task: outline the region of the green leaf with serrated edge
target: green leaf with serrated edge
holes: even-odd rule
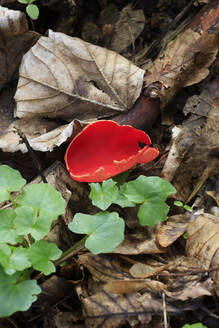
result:
[[[61,193],[56,190],[49,184],[44,183],[42,184],[35,184],[27,186],[23,191],[21,195],[17,198],[17,202],[20,206],[24,206],[24,205],[32,207],[40,212],[48,213],[49,217],[53,217],[54,220],[60,215],[65,213],[65,201],[62,197]]]
[[[142,203],[146,200],[152,199],[152,198],[157,200],[157,202],[164,201],[165,201],[168,196],[174,193],[176,193],[176,189],[169,182],[158,177],[147,177],[140,175],[136,180],[128,182],[125,190],[124,195],[131,201],[137,203]]]
[[[112,252],[124,239],[124,230],[125,224],[123,219],[119,217],[118,213],[114,212],[111,213],[107,212],[100,212],[95,215],[90,215],[79,213],[75,215],[73,220],[68,226],[70,230],[76,233],[89,235],[85,243],[86,248],[95,254]]]
[[[24,235],[31,234],[32,236],[35,240],[39,240],[41,239],[48,234],[49,231],[53,220],[55,218],[51,218],[48,213],[44,213],[43,209],[42,211],[41,209],[39,217],[38,215],[38,211],[35,209],[29,206],[22,206],[15,209],[17,216],[15,220],[14,219],[14,224],[18,235]]]
[[[110,179],[103,181],[102,184],[98,183],[91,183],[89,184],[91,189],[90,196],[93,205],[98,207],[103,210],[106,210],[113,202],[114,204],[117,198],[118,190],[118,189],[116,185],[116,182],[111,179]]]
[[[27,180],[23,179],[19,171],[15,170],[10,167],[6,165],[1,165],[0,168],[0,203],[2,202],[10,199],[10,192],[13,192],[21,190],[21,188],[25,185],[26,181]]]
[[[150,199],[150,201],[145,201],[140,207],[137,215],[139,219],[141,225],[143,226],[147,225],[148,226],[154,227],[158,222],[163,221],[167,218],[167,215],[169,210],[169,206],[164,202],[153,202],[153,199]]]
[[[17,233],[14,226],[14,221],[16,216],[15,212],[11,209],[2,209],[4,210],[0,210],[0,242],[4,243],[4,242],[12,244],[16,244],[18,242],[22,242],[22,239]]]
[[[29,17],[34,20],[38,19],[39,15],[39,9],[36,5],[32,4],[31,4],[26,7],[26,11]]]
[[[57,260],[61,255],[62,251],[57,247],[55,243],[49,243],[44,240],[40,240],[29,247],[28,250],[29,257],[33,265],[34,269],[41,271],[46,275],[48,275],[56,271],[56,269],[54,265],[51,261]]]
[[[195,323],[193,324],[189,325],[191,324],[186,324],[181,327],[183,328],[207,328],[207,326],[206,326],[201,323]]]
[[[0,317],[7,317],[14,313],[18,311],[25,311],[29,309],[33,302],[35,302],[37,298],[36,295],[40,294],[41,290],[37,284],[36,280],[25,280],[18,282],[21,277],[22,273],[18,272],[11,276],[7,275],[0,266],[0,305],[1,303],[0,310]]]

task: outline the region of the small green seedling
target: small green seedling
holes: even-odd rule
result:
[[[184,205],[181,201],[174,201],[174,205],[179,207],[183,207],[186,211],[192,212],[192,208],[188,205]]]
[[[184,328],[207,328],[207,326],[206,326],[201,323],[195,323],[193,324],[189,325],[191,324],[186,324],[183,326],[181,327]]]
[[[3,164],[0,168],[0,201],[3,206],[4,202],[11,202],[11,208],[1,208],[0,211],[0,305],[0,317],[4,317],[9,316],[17,311],[26,311],[36,299],[41,290],[36,281],[30,279],[30,272],[34,270],[42,271],[46,276],[56,271],[53,261],[61,257],[62,251],[53,243],[49,243],[43,239],[48,233],[52,223],[60,215],[65,213],[65,202],[60,193],[48,184],[34,184],[25,187],[26,180],[22,178],[19,172]],[[24,188],[20,195],[15,199],[12,193],[20,191],[24,187]]]
[[[33,4],[32,3],[36,0],[18,0],[18,2],[28,5],[26,7],[26,12],[31,19],[33,20],[37,20],[39,16],[39,9],[37,5]]]

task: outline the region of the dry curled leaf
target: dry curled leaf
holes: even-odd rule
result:
[[[213,257],[215,253],[219,247],[219,222],[211,219],[207,214],[201,215],[188,225],[187,230],[187,234],[186,251],[188,256],[192,256],[199,260],[200,260],[201,264],[204,269],[209,269]]]
[[[16,35],[21,34],[27,31],[28,29],[28,23],[25,14],[19,11],[11,10],[7,8],[0,6],[0,25],[1,35],[8,36]]]
[[[205,6],[193,19],[190,25],[172,41],[167,46],[165,50],[160,54],[146,73],[145,78],[146,85],[147,87],[156,83],[159,87],[160,91],[159,92],[163,108],[179,89],[199,82],[208,75],[208,68],[215,59],[218,51],[219,34],[217,25],[219,13],[219,8],[218,1],[212,1],[210,4]]]
[[[88,43],[78,38],[72,38],[64,34],[49,31],[49,37],[41,37],[34,47],[24,55],[20,68],[20,76],[16,93],[15,98],[17,105],[16,116],[25,118],[34,116],[53,117],[60,117],[68,120],[79,119],[95,119],[111,115],[119,112],[128,110],[139,96],[141,91],[143,80],[144,71],[140,69],[118,54],[112,51]]]
[[[104,287],[104,291],[114,294],[126,294],[141,290],[142,289],[147,288],[145,289],[150,289],[156,292],[161,292],[166,287],[164,283],[155,280],[145,279],[131,279],[127,280],[113,280],[108,282]]]

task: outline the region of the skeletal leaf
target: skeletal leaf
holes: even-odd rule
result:
[[[69,120],[76,119],[96,119],[102,117],[109,116],[115,113],[128,110],[139,96],[141,91],[143,80],[144,71],[140,69],[118,54],[114,52],[98,46],[90,44],[78,38],[72,38],[64,34],[49,31],[49,37],[41,37],[37,43],[24,55],[20,68],[20,76],[15,97],[17,104],[16,117],[26,117],[24,118],[36,116],[51,117],[60,117]]]

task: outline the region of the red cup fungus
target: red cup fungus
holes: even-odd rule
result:
[[[146,163],[151,161],[159,155],[158,149],[150,146],[151,141],[148,135],[142,131],[129,126],[119,126],[116,122],[107,120],[101,120],[90,124],[86,127],[72,140],[67,149],[65,156],[65,160],[67,169],[74,180],[82,182],[100,182],[116,175],[129,169],[137,163]]]

